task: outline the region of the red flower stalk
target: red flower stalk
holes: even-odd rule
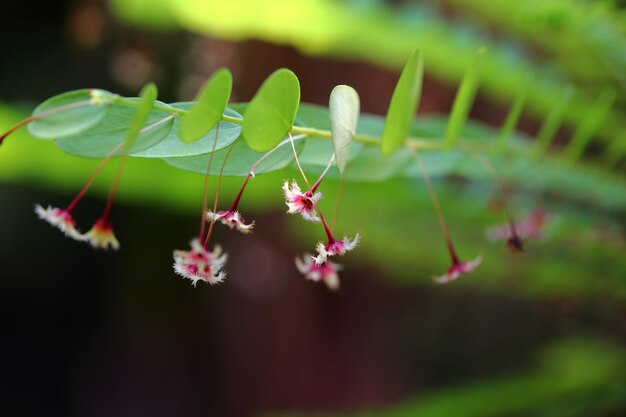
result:
[[[109,153],[106,158],[101,161],[89,178],[83,187],[65,209],[48,206],[44,208],[40,205],[35,205],[35,211],[39,218],[46,221],[60,230],[67,236],[73,239],[80,241],[91,240],[91,235],[89,238],[79,232],[76,228],[76,224],[72,214],[74,209],[87,191],[97,176],[114,154],[121,148],[122,144],[120,144]],[[96,231],[100,232],[105,225],[99,225]]]
[[[436,213],[439,224],[452,264],[444,275],[434,278],[435,283],[447,283],[455,280],[459,278],[461,274],[468,273],[474,270],[481,262],[483,256],[479,256],[474,260],[469,262],[461,261],[457,255],[442,213],[440,202],[435,192],[428,172],[422,160],[417,151],[413,151],[413,156],[417,164],[428,190],[434,208]]]

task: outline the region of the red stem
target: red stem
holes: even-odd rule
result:
[[[214,214],[217,209],[222,177],[223,177],[223,173],[226,163],[229,158],[233,148],[234,148],[235,144],[233,143],[230,147],[225,157],[221,167],[217,185],[213,209]],[[209,230],[208,230],[206,238],[204,242],[204,248],[207,249],[211,238],[215,223],[215,219],[212,219],[210,223]]]
[[[210,172],[213,160],[216,147],[219,130],[219,124],[217,124],[216,129],[215,136],[211,153],[207,167],[204,180],[203,203],[202,207],[201,216],[201,220],[199,236],[199,240],[202,241],[204,237],[204,233],[206,225],[206,219],[205,217],[207,209],[208,189],[208,184]]]
[[[87,181],[83,187],[66,208],[65,210],[70,214],[74,208],[90,187],[93,182],[97,176],[106,164],[111,158],[123,145],[123,143],[120,143],[104,158],[96,168]]]
[[[422,160],[416,150],[413,154],[427,187],[430,197],[437,216],[439,225],[447,248],[453,264],[458,264],[460,261],[455,250],[442,212],[440,203],[438,198],[434,191],[433,185],[427,170]]]
[[[105,208],[101,217],[100,218],[105,224],[109,224],[109,218],[115,196],[118,189],[121,175],[127,158],[125,154],[121,159],[119,163],[111,189],[106,204]]]
[[[240,200],[247,184],[252,175],[252,171],[247,174],[247,175],[240,189],[231,206],[229,210],[230,211],[236,211]]]

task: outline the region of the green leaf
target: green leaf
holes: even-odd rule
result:
[[[121,143],[127,139],[130,127],[133,122],[136,106],[132,106],[122,103],[111,104],[105,119],[80,134],[58,140],[56,144],[64,151],[80,156],[96,158],[102,158],[107,156]],[[175,117],[169,112],[154,109],[149,113],[144,131],[140,131],[138,136],[128,151],[132,154],[156,145],[168,135],[173,126]],[[167,108],[167,104],[156,101],[159,106]],[[131,98],[127,100],[138,102],[140,98]]]
[[[228,69],[222,68],[217,71],[207,80],[202,89],[196,98],[197,102],[189,108],[189,113],[181,117],[180,126],[180,137],[183,142],[189,143],[198,140],[204,136],[221,120],[231,94],[232,84],[232,75]]]
[[[589,142],[597,132],[602,122],[611,109],[616,96],[615,92],[611,90],[605,90],[594,103],[576,130],[573,136],[564,151],[564,156],[570,163],[574,163],[580,158]]]
[[[290,130],[294,122],[300,98],[300,88],[298,79],[292,71],[283,68],[276,71],[267,78],[249,104],[245,113],[242,128],[244,138],[250,148],[258,152],[267,152],[276,146]]]
[[[604,163],[607,168],[611,168],[617,165],[626,155],[626,130],[616,137],[606,149],[604,153]]]
[[[223,175],[228,176],[243,176],[247,175],[252,165],[262,157],[265,153],[259,153],[251,150],[243,139],[239,138],[235,142],[232,150],[224,169]],[[294,160],[293,151],[289,143],[278,148],[254,170],[258,174],[274,171],[285,167]],[[164,158],[164,161],[175,167],[200,174],[205,174],[211,153],[207,154],[189,157],[171,158]],[[226,158],[229,148],[214,152],[212,165],[210,171],[210,175],[218,175]],[[298,140],[294,142],[297,152],[301,151],[303,144],[303,140]]]
[[[134,113],[128,134],[126,135],[124,150],[127,151],[137,138],[144,125],[148,119],[152,110],[158,94],[157,88],[155,84],[149,83],[142,88],[139,96],[141,100],[138,107]]]
[[[460,135],[474,100],[478,87],[480,76],[480,64],[486,53],[485,49],[481,47],[476,54],[473,61],[465,74],[457,93],[449,119],[444,141],[444,149],[448,150],[454,147],[458,141]]]
[[[340,172],[344,173],[350,152],[350,146],[356,131],[360,108],[360,105],[358,93],[351,87],[344,85],[339,85],[334,88],[331,93],[329,103],[331,129],[335,154],[335,159]]]
[[[73,135],[85,130],[99,122],[106,115],[108,106],[115,95],[104,90],[94,89],[81,89],[57,95],[45,101],[35,108],[32,115],[42,117],[28,123],[28,131],[34,136],[41,139],[56,139]]]
[[[525,89],[521,90],[514,102],[507,116],[496,141],[496,146],[498,151],[502,151],[506,146],[507,142],[513,133],[516,127],[523,110],[532,82],[528,82]]]
[[[409,58],[402,72],[394,91],[388,110],[381,142],[383,155],[389,155],[402,146],[408,134],[413,119],[419,103],[421,92],[423,77],[423,59],[420,50],[415,50]]]
[[[155,158],[193,156],[208,153],[212,151],[215,138],[216,130],[215,126],[198,140],[192,143],[186,143],[181,140],[180,135],[180,126],[182,122],[177,116],[173,122],[173,126],[165,138],[155,145],[140,151],[130,154],[133,156]],[[241,126],[237,124],[226,122],[219,122],[219,133],[215,145],[215,149],[219,150],[228,146],[240,136],[241,132]],[[181,103],[172,103],[171,107],[185,110],[192,106],[193,103],[187,102]],[[223,114],[234,117],[241,118],[243,117],[233,109],[226,108]]]
[[[553,139],[560,127],[566,114],[568,108],[571,101],[574,99],[576,92],[573,87],[569,86],[562,93],[561,97],[544,120],[537,136],[535,148],[535,153],[538,157],[543,155],[548,150]]]

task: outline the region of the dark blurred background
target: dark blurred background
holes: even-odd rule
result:
[[[252,238],[221,232],[220,241],[230,254],[227,281],[218,287],[192,286],[171,272],[171,249],[185,248],[196,227],[202,179],[189,175],[197,192],[181,204],[165,205],[123,197],[114,208],[114,224],[123,249],[118,253],[97,252],[68,240],[33,216],[34,203],[64,205],[78,188],[49,186],[35,175],[0,178],[0,280],[2,323],[0,416],[251,416],[266,413],[364,413],[368,415],[481,416],[617,416],[626,415],[626,319],[623,230],[618,228],[605,259],[600,257],[587,270],[590,283],[608,274],[620,287],[570,291],[558,268],[552,272],[559,281],[548,290],[522,289],[540,249],[567,253],[566,263],[574,261],[582,246],[552,247],[542,242],[523,259],[502,253],[506,267],[486,280],[497,283],[486,287],[462,284],[453,288],[432,286],[427,278],[445,268],[445,258],[438,255],[426,266],[394,273],[395,250],[379,250],[372,260],[357,251],[341,274],[342,290],[336,294],[302,279],[291,262],[320,236],[296,237],[299,225],[285,216],[279,199],[264,208],[243,202],[258,225]],[[180,28],[145,28],[114,16],[105,1],[5,2],[0,6],[3,40],[0,44],[0,101],[24,113],[49,96],[76,88],[97,87],[132,96],[149,80],[158,84],[162,102],[190,100],[213,70],[226,65],[235,74],[233,101],[248,101],[266,76],[279,67],[290,67],[300,78],[303,101],[325,105],[334,85],[345,83],[359,90],[363,111],[384,115],[399,72],[361,59],[314,56],[294,48],[257,39],[229,40],[202,36]],[[426,196],[409,198],[427,231],[411,225],[402,238],[421,240],[404,250],[443,249]],[[427,72],[420,112],[449,112],[457,86]],[[480,94],[471,116],[493,126],[502,122],[509,105]],[[90,194],[82,206],[78,222],[86,222],[102,208],[102,198]],[[260,195],[276,186],[285,175],[269,175],[254,180]],[[533,135],[541,119],[525,114],[518,129]],[[465,12],[446,2],[438,7],[444,22]],[[357,193],[379,199],[386,189],[356,185]],[[472,213],[451,222],[458,229],[473,230]],[[453,194],[469,196],[468,186],[451,183]],[[407,190],[406,180],[394,180],[383,187]],[[485,22],[485,30],[497,39],[499,31]],[[372,202],[372,218],[383,202]],[[468,256],[480,249],[466,244]],[[225,185],[233,189],[241,180],[235,179]],[[524,275],[516,270],[525,261]],[[405,2],[388,2],[390,8]],[[479,189],[481,198],[490,193]]]

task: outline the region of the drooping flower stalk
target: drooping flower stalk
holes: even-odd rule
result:
[[[205,226],[206,228],[205,214],[207,210],[208,198],[208,187],[210,172],[217,144],[218,135],[219,131],[219,122],[216,126],[216,130],[212,148],[205,174],[204,180],[202,209],[201,214],[199,236],[198,238],[201,243],[204,238]]]
[[[524,242],[518,232],[515,220],[513,218],[507,204],[507,198],[505,188],[492,165],[484,156],[470,153],[482,166],[496,184],[500,198],[500,203],[506,218],[509,229],[509,236],[507,239],[507,246],[511,252],[515,253],[524,251]]]
[[[439,199],[435,192],[430,176],[421,158],[417,152],[413,150],[412,154],[417,164],[423,179],[426,184],[436,215],[443,238],[453,264],[459,263],[460,261],[455,250],[448,228],[443,215]]]
[[[218,178],[215,195],[214,203],[212,212],[216,212],[218,203],[221,186],[221,182],[223,177],[223,173],[227,162],[235,145],[234,143],[230,146],[222,164]],[[207,233],[206,238],[204,241],[204,247],[207,248],[211,238],[214,228],[215,222],[215,218],[212,218],[209,223],[209,229]],[[203,222],[206,222],[205,218],[203,218]],[[206,217],[206,209],[204,215]]]
[[[115,250],[119,249],[120,245],[114,233],[110,218],[112,208],[128,155],[129,150],[135,142],[139,134],[150,130],[171,119],[174,115],[168,115],[160,120],[139,130],[136,135],[127,139],[122,142],[111,151],[110,156],[114,155],[120,147],[121,156],[109,194],[102,214],[94,223],[91,229],[83,235],[84,240],[88,242],[92,247],[96,248],[107,249],[111,248]]]
[[[110,215],[115,197],[118,189],[121,176],[126,161],[126,157],[124,154],[120,159],[110,191],[102,214],[94,223],[91,229],[84,236],[85,240],[89,242],[92,247],[97,248],[108,249],[109,247],[115,250],[119,249],[120,244],[114,234],[110,219]]]
[[[237,209],[244,191],[250,179],[254,177],[256,168],[278,149],[293,140],[297,140],[305,137],[305,135],[296,136],[298,137],[283,140],[279,144],[259,158],[250,168],[245,178],[241,187],[228,210],[214,211],[207,211],[206,216],[207,221],[218,221],[232,229],[235,228],[242,233],[246,234],[251,233],[255,223],[246,224],[242,216]]]
[[[412,154],[417,164],[428,190],[438,221],[452,264],[448,269],[445,274],[435,278],[434,281],[437,283],[447,283],[456,280],[462,274],[472,272],[480,263],[483,256],[479,256],[471,262],[461,261],[457,254],[444,218],[439,200],[436,194],[429,174],[421,158],[416,150],[413,150]]]
[[[208,184],[219,132],[219,125],[217,125],[211,153],[208,162],[205,174],[203,192],[203,198],[199,236],[190,242],[191,250],[187,251],[179,250],[174,250],[173,254],[174,260],[173,266],[175,273],[191,280],[193,286],[195,287],[198,281],[203,281],[213,285],[223,282],[226,277],[226,273],[223,269],[227,259],[227,254],[222,252],[221,246],[217,245],[212,252],[208,248],[208,244],[210,239],[213,223],[210,227],[205,240],[204,233],[206,225],[205,214],[207,210],[208,198]],[[222,176],[225,163],[234,145],[231,145],[221,169],[218,179],[216,195],[216,205]]]
[[[35,205],[35,211],[39,217],[62,231],[68,237],[81,241],[86,240],[85,235],[81,234],[76,228],[76,224],[72,214],[74,209],[90,187],[97,176],[112,157],[124,144],[120,143],[101,161],[90,176],[85,184],[78,193],[72,200],[65,209],[49,207],[45,209],[40,205]]]
[[[292,180],[291,187],[288,180],[283,183],[283,191],[288,209],[287,213],[292,214],[298,213],[306,220],[314,222],[319,222],[320,220],[318,204],[319,200],[323,197],[322,193],[317,191],[319,186],[331,167],[335,160],[335,155],[333,154],[326,167],[315,183],[311,186],[305,173],[300,163],[291,135],[289,135],[295,160],[299,170],[309,190],[303,193],[296,180]]]
[[[327,239],[327,244],[319,242],[316,248],[318,255],[312,257],[317,265],[324,265],[327,261],[328,257],[336,255],[343,255],[357,246],[360,240],[360,235],[358,232],[352,240],[345,236],[342,240],[335,239],[331,230],[327,223],[317,202],[320,198],[314,199],[313,194],[331,167],[335,160],[335,155],[333,154],[325,169],[316,182],[307,193],[297,196],[300,200],[296,200],[288,201],[288,205],[291,209],[290,203],[295,204],[296,201],[300,203],[299,211],[303,213],[308,213],[310,206],[314,208],[321,223],[322,223]],[[295,148],[292,142],[292,148],[294,152],[294,156],[304,181],[309,185],[306,175],[302,169]],[[293,193],[293,187],[291,192]]]

